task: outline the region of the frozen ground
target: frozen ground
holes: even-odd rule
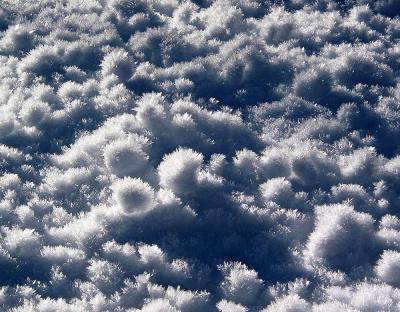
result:
[[[209,0],[187,2],[176,0],[0,0],[0,310],[17,312],[89,311],[205,312],[400,311],[400,25],[398,0],[313,1]]]

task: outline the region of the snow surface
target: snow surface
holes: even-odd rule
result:
[[[400,18],[400,0],[305,1],[217,0],[0,0],[0,311],[26,312],[89,311],[205,312],[400,311]]]

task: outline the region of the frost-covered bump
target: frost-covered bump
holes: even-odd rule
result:
[[[2,139],[7,136],[11,134],[14,130],[16,126],[16,124],[15,117],[10,113],[6,111],[2,110],[0,110],[0,139]]]
[[[119,287],[122,280],[123,273],[120,267],[113,263],[107,261],[101,260],[91,260],[89,265],[87,269],[87,273],[89,280],[93,282],[103,293],[111,294]]]
[[[235,156],[233,160],[234,167],[240,178],[244,179],[251,180],[257,179],[257,175],[260,163],[259,157],[256,153],[252,151],[247,149],[242,149],[244,150],[237,151]]]
[[[23,257],[31,258],[38,255],[40,249],[41,243],[41,236],[32,229],[23,229],[15,227],[9,229],[5,229],[5,233],[6,235],[4,241],[5,246],[12,256]]]
[[[291,173],[291,165],[289,160],[287,156],[283,152],[276,148],[270,148],[265,150],[260,158],[260,165],[263,176],[267,178],[284,177],[288,177]]]
[[[17,149],[9,147],[9,146],[2,144],[0,144],[0,157],[1,161],[0,161],[3,165],[6,164],[22,164],[23,160],[28,158],[27,155],[26,155]],[[0,180],[1,182],[2,178],[1,176]],[[0,186],[2,183],[0,182]]]
[[[148,183],[144,182],[140,179],[136,178],[125,177],[125,178],[117,180],[113,183],[111,187],[113,191],[113,197],[115,201],[118,205],[125,213],[130,214],[139,214],[147,212],[151,210],[155,207],[154,191]]]
[[[199,12],[197,16],[199,20],[204,24],[205,28],[204,32],[205,36],[211,38],[226,39],[233,36],[234,34],[242,32],[246,29],[245,21],[243,18],[242,12],[239,6],[232,5],[228,2],[222,1],[214,1],[211,6]]]
[[[329,302],[323,302],[319,304],[315,304],[314,303],[312,312],[330,312],[345,311],[354,312],[359,311],[353,309],[347,305],[343,303],[336,301],[331,301],[333,302],[327,301]]]
[[[260,34],[264,37],[266,42],[277,45],[282,43],[296,36],[295,22],[292,15],[281,7],[272,7],[271,11],[267,16],[266,14],[260,22]]]
[[[0,41],[0,52],[7,52],[13,54],[21,53],[22,52],[27,51],[32,48],[33,44],[33,35],[28,26],[22,24],[17,24],[17,25],[9,27],[5,33],[3,38]]]
[[[385,164],[384,168],[385,170],[388,174],[397,175],[400,173],[400,157],[398,154],[397,156],[391,159]]]
[[[158,168],[158,172],[161,186],[167,189],[171,189],[176,195],[185,195],[191,193],[196,185],[199,172],[203,162],[203,155],[188,148],[180,148],[175,151],[165,156],[164,157]]]
[[[342,202],[350,199],[352,203],[356,209],[361,211],[368,212],[372,213],[373,215],[384,212],[386,207],[384,201],[381,201],[382,205],[378,206],[380,202],[376,203],[363,187],[357,184],[340,184],[331,188],[332,195],[331,197],[333,202]],[[379,210],[377,209],[379,206]]]
[[[49,168],[45,173],[43,188],[47,191],[53,194],[68,194],[72,193],[81,186],[86,185],[90,185],[96,173],[96,168],[92,167],[83,167],[75,168],[73,167],[63,171],[53,167]]]
[[[103,244],[101,253],[106,259],[119,264],[123,268],[128,268],[133,271],[137,268],[139,259],[138,259],[135,246],[129,244],[128,242],[123,245],[119,244],[113,240],[114,241],[109,241]]]
[[[321,262],[332,269],[349,270],[355,266],[359,266],[364,264],[375,257],[376,240],[374,230],[374,221],[370,214],[355,211],[353,207],[347,204],[334,204],[316,207],[316,225],[314,230],[310,235],[306,247],[305,255],[308,261],[314,261]]]
[[[384,283],[374,283],[363,282],[343,287],[333,286],[327,287],[324,291],[324,295],[325,303],[319,304],[321,305],[314,304],[313,311],[318,312],[331,312],[344,311],[355,312],[361,311],[365,312],[386,311],[396,311],[400,301],[400,290]]]
[[[262,312],[307,312],[311,310],[311,308],[310,304],[305,301],[305,300],[301,298],[296,294],[292,295],[288,295],[278,299],[271,304],[265,309],[262,310]]]
[[[61,60],[61,55],[64,50],[62,45],[59,42],[51,47],[47,45],[41,45],[29,51],[29,54],[26,56],[18,63],[17,71],[21,76],[25,73],[32,73],[38,75],[42,75],[46,76],[56,71],[59,69]]]
[[[400,252],[391,250],[385,250],[378,261],[375,267],[375,272],[379,279],[388,284],[392,285],[396,287],[400,286]]]
[[[84,267],[86,262],[85,261],[86,257],[85,253],[81,250],[76,248],[67,247],[65,246],[60,245],[56,246],[44,246],[41,250],[41,257],[50,264],[54,265],[59,265],[63,269],[69,270],[71,272],[76,273]]]
[[[161,276],[166,279],[170,281],[174,279],[183,279],[190,275],[190,270],[189,266],[187,262],[181,259],[175,259],[171,262],[168,261],[167,256],[157,245],[140,244],[137,251],[140,257],[140,264],[145,268],[154,272],[157,276]]]
[[[173,306],[177,308],[178,311],[185,312],[197,312],[210,311],[211,309],[209,302],[209,293],[204,291],[193,291],[180,289],[180,287],[176,288],[169,286],[166,291],[166,297]]]
[[[351,50],[353,49],[347,45],[343,45],[338,49],[343,56],[339,57],[336,61],[335,72],[335,78],[342,84],[349,86],[353,86],[359,83],[367,85],[391,86],[394,82],[394,74],[392,68],[385,64],[380,62],[376,54],[366,50],[366,49]],[[345,49],[348,49],[347,53],[343,53]]]
[[[312,189],[318,187],[326,187],[331,185],[336,179],[336,177],[339,173],[335,161],[325,152],[303,143],[298,145],[292,157],[292,167],[295,178],[304,188]]]
[[[40,101],[27,101],[23,106],[20,115],[24,122],[29,126],[38,126],[42,121],[49,113],[50,112],[50,108],[48,104],[44,102]]]
[[[164,96],[160,93],[149,93],[143,95],[141,99],[137,102],[137,106],[135,109],[137,113],[136,115],[137,119],[142,126],[146,129],[154,133],[158,134],[165,130],[166,125],[168,128],[166,108],[165,110],[166,102]]]
[[[11,173],[7,173],[5,174],[0,176],[0,194],[3,193],[8,190],[13,190],[15,191],[20,189],[22,182],[20,178],[17,174]]]
[[[237,303],[244,305],[253,305],[257,303],[257,301],[261,299],[261,293],[263,289],[263,281],[259,279],[256,271],[239,262],[229,262],[219,266],[220,271],[224,274],[224,279],[220,286],[224,297]]]
[[[142,173],[146,169],[147,165],[148,157],[142,149],[140,145],[135,143],[128,140],[118,140],[110,143],[105,149],[104,154],[104,158],[106,166],[112,173],[120,177],[125,176],[133,175]]]
[[[395,230],[400,231],[400,220],[397,216],[388,214],[382,217],[380,221],[380,227],[383,228],[387,228]]]
[[[223,300],[222,300],[218,302],[216,306],[219,312],[247,312],[248,310],[247,308],[240,304],[237,304],[231,301]]]
[[[271,179],[264,183],[260,185],[260,190],[262,198],[266,201],[272,201],[284,206],[289,206],[294,198],[294,193],[292,189],[290,181],[289,181],[284,178],[280,177],[281,178],[277,178]]]
[[[297,95],[307,100],[313,101],[317,101],[329,95],[331,89],[332,79],[330,75],[327,71],[323,70],[318,70],[313,68],[305,72],[300,73],[295,79],[294,86],[294,90]]]
[[[154,267],[157,266],[162,266],[166,261],[166,256],[164,252],[156,245],[149,245],[143,244],[138,247],[138,252],[140,255],[140,259],[144,264],[148,264]]]
[[[134,312],[179,312],[179,310],[170,304],[168,300],[163,298],[157,298],[159,299],[154,299],[148,302],[143,305],[142,309],[136,309],[132,311]]]
[[[131,77],[133,68],[133,63],[127,52],[121,49],[115,50],[106,55],[101,64],[102,72],[102,76],[107,76],[113,74],[123,81],[127,80]]]
[[[378,156],[375,147],[366,147],[360,149],[354,150],[352,154],[348,155],[341,156],[338,163],[340,168],[341,174],[348,180],[352,182],[358,182],[362,185],[366,183],[376,176],[382,166],[383,168],[382,158]],[[371,177],[368,180],[367,177]]]

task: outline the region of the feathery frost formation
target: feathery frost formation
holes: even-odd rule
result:
[[[400,27],[400,2],[396,0],[305,1],[215,0],[94,0],[42,1],[1,0],[0,11],[0,310],[13,312],[92,311],[202,312],[357,311],[400,311]]]

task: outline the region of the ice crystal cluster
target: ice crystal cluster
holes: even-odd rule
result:
[[[400,18],[400,0],[307,1],[215,0],[0,0],[0,310],[14,312],[206,312],[275,312],[400,311]]]

